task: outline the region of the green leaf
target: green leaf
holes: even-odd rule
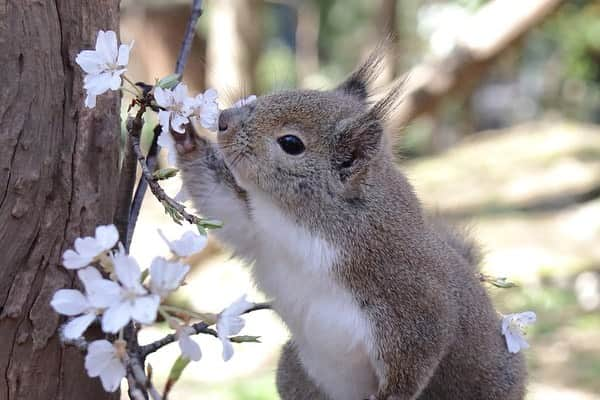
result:
[[[207,232],[205,228],[200,224],[196,224],[196,226],[198,230],[198,231],[201,235],[206,236]]]
[[[175,384],[180,378],[183,372],[190,362],[188,358],[181,356],[179,356],[175,361],[171,367],[165,387],[164,391],[163,398],[166,398],[168,393],[170,392],[172,388]]]
[[[229,340],[234,343],[261,343],[259,339],[260,339],[260,336],[255,336],[242,335],[238,336],[230,337]]]
[[[177,85],[180,81],[181,77],[181,74],[171,74],[167,76],[162,78],[157,82],[156,86],[158,86],[164,89],[171,89]]]
[[[153,172],[153,177],[158,180],[163,180],[176,176],[179,171],[179,169],[172,167],[166,167]]]
[[[223,222],[218,220],[217,220],[204,219],[199,223],[203,225],[201,226],[207,229],[213,229],[220,228],[223,226]]]

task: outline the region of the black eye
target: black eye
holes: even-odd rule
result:
[[[291,135],[286,135],[276,139],[282,149],[287,153],[293,155],[299,155],[306,149],[303,143],[297,136]]]

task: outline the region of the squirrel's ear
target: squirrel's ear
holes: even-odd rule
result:
[[[339,173],[342,181],[346,181],[350,178],[358,176],[364,171],[369,161],[375,154],[379,152],[382,146],[383,134],[383,128],[380,122],[372,117],[371,113],[366,113],[357,117],[349,118],[340,121],[336,126],[335,141],[335,151],[334,166]]]
[[[357,98],[362,101],[366,101],[369,96],[369,87],[381,72],[383,67],[383,63],[385,52],[386,43],[382,43],[370,54],[366,61],[341,84],[335,89]]]

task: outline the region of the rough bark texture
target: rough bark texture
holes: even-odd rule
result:
[[[116,93],[98,98],[98,106],[92,111],[83,108],[82,72],[73,60],[80,49],[93,48],[98,29],[118,29],[119,0],[0,0],[0,63],[1,67],[0,114],[0,289],[0,399],[98,399],[117,398],[104,393],[97,379],[86,378],[82,355],[74,348],[61,346],[56,331],[61,321],[48,305],[52,295],[58,288],[73,286],[75,276],[59,266],[61,255],[77,236],[92,233],[96,224],[112,222],[118,180],[119,102]]]

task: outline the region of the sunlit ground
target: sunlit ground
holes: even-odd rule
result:
[[[600,232],[600,200],[597,191],[600,186],[600,130],[596,127],[576,125],[559,121],[547,121],[520,126],[500,135],[492,132],[468,141],[441,156],[415,161],[403,166],[425,204],[462,222],[468,221],[473,234],[485,249],[486,257],[483,269],[490,274],[508,277],[521,285],[513,289],[489,288],[499,311],[505,313],[532,310],[538,313],[538,323],[529,333],[531,348],[526,352],[530,367],[530,400],[572,399],[577,400],[600,399]],[[236,345],[236,355],[226,364],[220,359],[221,345],[215,338],[200,337],[203,359],[189,367],[171,396],[175,399],[277,399],[274,383],[274,373],[279,348],[287,336],[286,330],[270,311],[261,311],[248,316],[244,334],[261,335],[261,344],[248,343]],[[254,291],[244,267],[224,254],[202,255],[179,301],[186,302],[199,310],[218,311],[246,291],[253,300],[262,300],[262,296]],[[133,250],[138,257],[149,259],[158,250],[166,252],[155,231],[156,226],[173,229],[155,199],[147,198]],[[171,345],[150,359],[158,386],[162,386],[171,363],[178,354],[177,345]],[[144,332],[143,339],[148,341],[165,333],[157,330]]]

